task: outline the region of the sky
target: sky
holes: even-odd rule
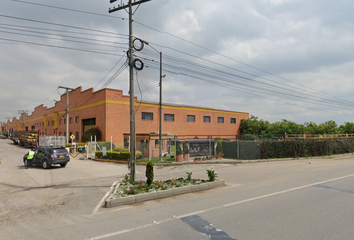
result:
[[[151,0],[134,8],[133,36],[135,49],[134,57],[143,63],[143,70],[134,69],[135,93],[139,101],[159,102],[160,52],[162,52],[163,92],[163,102],[235,111],[248,113],[270,122],[276,122],[284,119],[301,124],[307,122],[322,123],[333,119],[338,124],[354,121],[354,80],[354,16],[351,11],[354,7],[354,2],[347,0],[332,1],[328,0],[217,0]],[[119,0],[115,3],[99,0],[0,0],[0,123],[8,118],[19,117],[18,110],[26,110],[30,115],[40,104],[51,108],[65,91],[57,86],[75,88],[82,86],[83,91],[92,87],[96,91],[106,87],[123,90],[124,94],[129,95],[129,70],[126,53],[129,47],[128,13],[124,10],[108,13],[108,9],[129,0]]]

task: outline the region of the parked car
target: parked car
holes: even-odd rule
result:
[[[40,165],[44,168],[47,169],[51,167],[51,165],[60,164],[61,167],[65,167],[70,160],[69,154],[65,147],[38,147],[33,150],[35,150],[35,154],[33,160],[33,165]],[[25,154],[23,158],[24,165],[27,166],[27,155],[29,154]]]
[[[3,135],[0,135],[0,139],[7,139],[7,137]]]

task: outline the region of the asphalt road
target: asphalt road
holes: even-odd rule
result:
[[[22,155],[27,151],[12,145],[9,140],[0,140],[0,157],[2,161],[0,168],[0,239],[221,239],[332,239],[354,239],[354,231],[352,225],[354,218],[354,158],[352,154],[333,158],[312,158],[288,161],[236,165],[226,164],[214,165],[221,179],[226,179],[226,186],[211,190],[177,196],[109,209],[99,207],[100,202],[112,183],[121,179],[128,170],[124,165],[73,159],[65,168],[56,167],[46,170],[39,168],[25,169],[22,164]],[[162,179],[185,176],[185,170],[193,171],[193,177],[206,178],[205,170],[209,165],[186,165],[175,167],[155,167],[155,178]],[[137,166],[137,178],[144,179],[145,166]]]

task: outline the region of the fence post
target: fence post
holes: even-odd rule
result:
[[[237,140],[237,146],[236,144],[237,148],[237,159],[241,158],[240,157],[239,150],[239,140]]]

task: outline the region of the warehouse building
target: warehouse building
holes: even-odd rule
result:
[[[111,137],[116,146],[126,146],[129,140],[130,124],[130,97],[123,94],[122,90],[109,89],[107,88],[94,92],[92,88],[82,91],[82,87],[79,87],[74,90],[69,92],[69,99],[70,103],[69,112],[69,119],[66,119],[66,94],[62,95],[60,101],[55,103],[54,107],[48,108],[42,105],[36,107],[31,114],[22,114],[19,119],[15,118],[3,125],[6,131],[14,132],[22,130],[31,131],[37,131],[39,135],[50,135],[66,136],[66,121],[69,121],[69,136],[75,136],[75,142],[80,142],[82,134],[90,128],[97,127],[102,131],[102,141],[111,141]],[[226,135],[238,135],[240,123],[242,119],[248,119],[249,114],[242,112],[228,111],[190,106],[167,104],[163,104],[162,111],[162,132],[164,136],[171,135],[211,135],[215,136]],[[158,134],[159,130],[159,103],[139,102],[135,99],[137,150],[140,143],[146,143],[150,140],[150,136]]]

